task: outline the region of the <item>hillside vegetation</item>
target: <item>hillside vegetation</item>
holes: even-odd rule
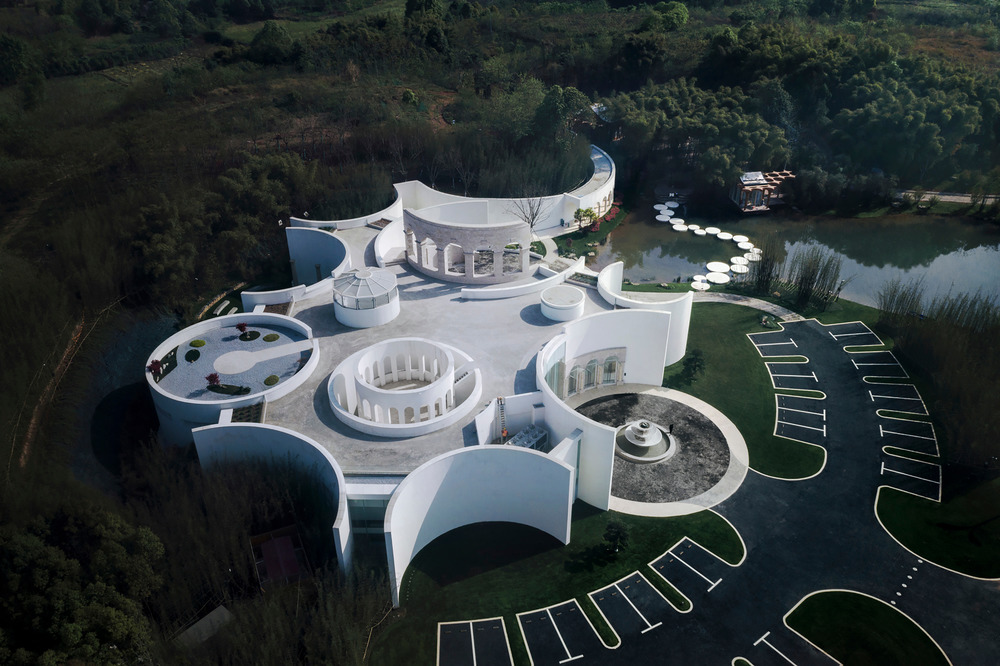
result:
[[[589,176],[589,142],[609,149],[619,166],[619,186],[628,198],[655,166],[689,174],[695,193],[714,193],[744,169],[794,168],[800,175],[790,196],[806,211],[882,207],[896,187],[959,190],[978,195],[968,214],[997,219],[997,205],[979,194],[1000,192],[1000,7],[996,0],[920,3],[861,0],[697,0],[640,5],[621,0],[572,2],[393,0],[5,0],[0,7],[0,361],[4,382],[0,411],[4,472],[0,534],[5,560],[0,609],[0,663],[129,662],[164,654],[179,623],[208,599],[228,598],[245,605],[238,636],[204,658],[222,663],[226,649],[278,661],[355,659],[384,602],[375,592],[345,596],[360,600],[341,617],[314,592],[257,603],[245,569],[227,578],[236,557],[233,542],[267,517],[239,515],[224,535],[198,535],[203,576],[173,565],[150,573],[143,564],[173,552],[195,518],[211,513],[199,475],[184,459],[148,460],[151,449],[133,440],[117,497],[102,497],[75,481],[69,469],[74,405],[61,393],[59,379],[72,376],[79,350],[102,344],[93,326],[119,310],[160,309],[189,320],[204,300],[241,282],[284,284],[290,279],[282,229],[290,215],[332,220],[377,211],[393,199],[392,182],[414,178],[453,192],[482,196],[531,196],[570,189]],[[311,618],[347,628],[328,653],[304,623]],[[48,576],[26,582],[14,574],[25,561],[43,562]],[[320,576],[320,586],[381,589],[365,573],[349,584]],[[190,482],[155,494],[143,474]],[[258,513],[294,513],[295,497],[278,508],[261,501]],[[279,631],[274,619],[301,605],[303,615]]]

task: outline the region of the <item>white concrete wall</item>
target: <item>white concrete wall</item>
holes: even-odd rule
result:
[[[312,285],[333,275],[337,276],[351,268],[350,252],[344,242],[331,233],[317,229],[289,227],[285,230],[290,259],[293,263],[293,282],[299,284]],[[317,264],[319,268],[317,277]]]
[[[293,227],[302,227],[323,228],[330,227],[338,229],[344,229],[361,227],[381,219],[397,219],[401,218],[404,205],[398,186],[395,186],[396,192],[396,197],[392,204],[384,209],[364,216],[347,219],[327,221],[290,217],[289,224]]]
[[[532,450],[515,447],[484,446],[461,449],[446,453],[426,463],[406,477],[394,494],[386,511],[385,534],[393,602],[398,607],[400,588],[406,570],[417,553],[436,538],[456,528],[480,522],[512,522],[538,528],[564,543],[569,543],[573,498],[573,471],[570,466]]]
[[[221,410],[238,408],[256,403],[263,397],[273,400],[285,396],[303,384],[319,364],[319,343],[313,337],[311,327],[294,318],[276,314],[251,312],[246,312],[218,317],[194,324],[174,334],[158,345],[146,361],[147,367],[153,359],[160,359],[175,347],[182,345],[205,331],[234,326],[241,321],[251,325],[269,325],[286,327],[302,334],[313,342],[309,360],[294,376],[266,390],[248,395],[214,400],[193,400],[169,393],[153,380],[151,372],[145,373],[160,423],[159,438],[162,444],[183,445],[191,441],[191,428],[217,423]]]
[[[337,509],[336,519],[331,529],[341,571],[349,572],[352,566],[353,542],[344,475],[338,463],[326,449],[310,438],[290,430],[272,425],[251,423],[206,426],[193,431],[193,435],[200,463],[207,472],[216,464],[223,461],[240,461],[256,459],[272,460],[276,462],[287,460],[317,477],[327,489],[333,498]]]
[[[543,396],[539,390],[534,392],[505,397],[505,418],[509,432],[514,434],[531,424],[545,428]],[[500,436],[500,427],[498,420],[497,400],[493,399],[487,405],[475,418],[475,424],[478,444],[484,445]]]
[[[343,307],[335,301],[334,306],[335,319],[348,327],[360,329],[373,327],[385,324],[393,320],[400,313],[400,301],[398,297],[391,299],[388,303],[370,309],[355,309]]]
[[[377,236],[374,247],[376,262],[380,268],[385,268],[389,263],[405,261],[405,239],[402,218],[394,221],[380,231]]]
[[[626,349],[623,380],[628,384],[661,384],[668,339],[669,313],[645,310],[622,310],[591,315],[570,323],[540,350],[536,362],[536,384],[543,396],[546,424],[554,441],[558,442],[579,430],[582,434],[580,440],[577,496],[601,510],[609,507],[614,455],[615,429],[588,419],[571,408],[547,386],[546,375],[549,368],[560,360],[571,367],[573,359],[598,350],[622,347]]]
[[[598,276],[598,292],[608,303],[621,308],[654,310],[671,314],[668,330],[668,348],[666,358],[666,365],[670,365],[680,360],[685,355],[694,293],[689,291],[667,300],[652,302],[629,298],[621,287],[623,280],[623,262],[615,262],[601,270]]]
[[[546,288],[563,282],[574,273],[579,271],[585,265],[585,257],[580,257],[568,268],[546,278],[525,283],[508,286],[498,286],[477,288],[465,287],[461,289],[461,297],[471,300],[494,300],[518,297],[526,294],[540,292]]]

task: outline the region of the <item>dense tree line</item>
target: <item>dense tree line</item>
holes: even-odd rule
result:
[[[279,485],[267,485],[251,468],[210,483],[192,461],[136,444],[119,480],[124,494],[113,501],[94,497],[66,475],[68,455],[52,432],[66,421],[42,415],[31,456],[23,449],[36,400],[105,308],[157,306],[189,314],[200,299],[241,281],[280,283],[289,279],[281,225],[291,214],[331,220],[373,212],[392,200],[391,182],[419,178],[440,189],[480,196],[533,196],[570,189],[589,175],[588,142],[594,140],[615,151],[622,188],[632,188],[648,160],[665,157],[712,192],[743,169],[794,168],[799,175],[790,196],[803,209],[852,211],[882,203],[893,189],[954,176],[972,192],[1000,191],[1000,87],[995,71],[916,47],[916,23],[933,38],[967,21],[987,49],[998,24],[995,0],[938,8],[909,6],[890,10],[857,0],[632,2],[625,0],[570,2],[408,0],[404,3],[373,0],[44,0],[0,9],[0,321],[5,470],[0,553],[4,566],[0,662],[195,660],[171,651],[166,639],[207,599],[227,599],[239,610],[237,623],[204,652],[206,662],[299,661],[354,663],[384,604],[383,585],[366,574],[345,582],[321,565],[315,585],[259,600],[241,539],[290,512],[303,517],[312,489],[282,471]],[[17,575],[24,561],[39,562],[34,579]],[[198,554],[199,569],[185,568],[183,546]],[[758,282],[769,285],[782,273],[772,264]],[[829,291],[834,267],[828,265],[819,292]],[[931,343],[913,340],[914,355]],[[607,125],[590,111],[596,102]],[[142,563],[161,563],[154,575]]]

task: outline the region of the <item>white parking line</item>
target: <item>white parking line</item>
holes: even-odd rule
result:
[[[819,382],[814,372],[809,373],[811,374],[806,375],[802,375],[794,374],[786,375],[772,374],[772,377],[777,378],[789,377],[806,378],[812,378],[813,380]]]
[[[786,345],[790,344],[797,348],[797,345],[793,339],[789,338],[788,342],[766,343],[758,343],[760,344],[755,343],[757,347],[774,346]]]
[[[826,410],[824,409],[820,412],[816,412],[807,410],[797,409],[788,407],[778,406],[778,411],[783,410],[801,413],[821,416],[824,421],[826,420]]]
[[[915,434],[892,431],[886,430],[880,423],[879,427],[881,436],[883,437],[887,434],[890,434],[915,438],[920,439],[937,442],[936,436],[929,437]]]
[[[722,580],[722,578],[714,582],[684,560],[676,553],[671,553],[675,558],[704,580],[710,584],[707,592],[711,592]]]
[[[546,612],[553,627],[554,628],[567,656],[567,658],[558,662],[561,664],[569,662],[584,657],[581,655],[572,656],[552,616],[551,607],[546,608]]]
[[[778,420],[776,422],[780,424],[808,429],[822,432],[824,437],[826,436],[826,426],[824,425],[821,427],[815,427],[802,424],[795,423]]]
[[[883,395],[878,395],[874,394],[870,389],[869,392],[870,396],[873,402],[876,398],[891,399],[905,400],[922,401],[920,397],[897,396]]]
[[[650,623],[629,598],[627,594],[624,593],[617,583],[613,585],[620,592],[622,596],[636,612],[643,621],[647,624],[647,628],[640,632],[643,634],[662,625],[662,622],[659,622],[655,625],[651,625]]]
[[[856,369],[857,369],[863,366],[899,366],[899,363],[897,362],[859,363],[855,360],[851,359]]]
[[[856,332],[840,334],[836,334],[829,332],[832,338],[837,339],[840,337],[844,337],[862,335],[869,335],[873,332],[870,331]]]
[[[771,633],[768,631],[752,645],[756,646],[762,642],[773,650],[779,655],[786,661],[794,666],[797,666],[795,662],[767,641],[766,639]]]
[[[916,479],[929,483],[940,485],[941,483],[941,469],[939,465],[935,465],[932,463],[925,463],[923,464],[933,465],[938,467],[938,475],[939,479],[936,481],[897,470],[892,469],[885,466],[884,460],[881,465],[881,474],[885,474],[886,471]],[[915,460],[907,459],[913,462],[925,462]]]

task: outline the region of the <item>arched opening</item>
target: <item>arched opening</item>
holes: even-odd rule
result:
[[[583,389],[582,388],[580,380],[584,370],[578,366],[574,366],[569,373],[567,381],[567,395],[572,395]]]
[[[604,361],[602,383],[607,384],[613,384],[618,382],[618,361],[617,357],[613,356],[608,358]]]
[[[388,411],[389,419],[390,424],[399,424],[399,412],[398,408],[390,407]]]
[[[408,424],[414,423],[414,408],[411,406],[409,406],[404,409],[404,422]]]
[[[450,243],[444,248],[445,268],[445,272],[449,274],[458,275],[465,275],[465,255],[463,247],[455,243]]]
[[[512,274],[522,272],[522,253],[524,250],[520,243],[513,243],[508,245],[504,248],[503,255],[503,275]]]
[[[419,421],[426,421],[430,419],[430,409],[428,405],[422,405],[419,412],[420,416]]]
[[[434,406],[435,407],[434,412],[434,417],[438,417],[442,416],[443,412],[442,407],[442,399],[440,398],[435,401]]]
[[[387,355],[382,360],[383,373],[384,383],[388,383],[396,380],[395,373],[392,367],[392,357]]]
[[[376,403],[374,406],[373,419],[376,423],[380,423],[384,422],[383,415],[384,417],[383,407],[379,404]]]
[[[597,376],[599,364],[596,359],[591,361],[586,365],[584,380],[584,388],[593,388],[597,383]]]
[[[428,238],[421,243],[421,260],[420,265],[426,269],[435,271],[439,269],[437,265],[437,245],[432,239]]]
[[[368,420],[372,419],[371,405],[367,399],[362,399],[362,411],[361,416]]]
[[[474,254],[474,277],[481,277],[492,276],[494,273],[494,253],[492,249],[477,249]]]
[[[410,378],[406,355],[400,354],[396,356],[396,381],[408,380]]]

